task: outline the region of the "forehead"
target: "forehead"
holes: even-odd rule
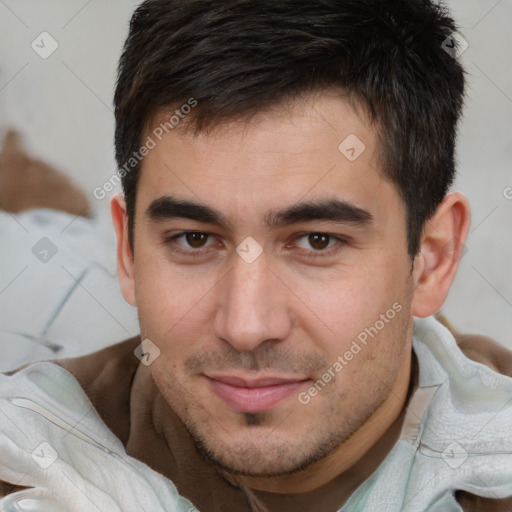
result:
[[[362,207],[373,205],[374,209],[390,201],[401,207],[401,200],[395,187],[384,177],[378,151],[376,128],[342,96],[331,92],[309,96],[255,115],[248,120],[221,123],[211,130],[194,135],[191,130],[180,129],[179,125],[172,129],[164,124],[169,114],[164,111],[153,117],[153,123],[144,136],[154,138],[155,147],[145,156],[141,166],[137,195],[137,204],[143,207],[161,195],[172,195],[208,204],[242,220],[249,212],[256,215],[301,200],[316,200],[334,196]],[[187,116],[182,116],[182,126],[186,128]]]

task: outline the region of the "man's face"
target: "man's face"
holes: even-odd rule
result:
[[[209,456],[228,470],[259,476],[291,473],[325,456],[355,432],[387,400],[408,363],[411,334],[411,261],[407,252],[405,207],[395,187],[382,177],[374,130],[344,99],[324,94],[296,102],[290,109],[275,110],[248,121],[221,125],[213,132],[196,136],[175,130],[168,133],[144,159],[137,192],[134,245],[135,292],[143,340],[148,337],[161,352],[150,368],[159,390]]]

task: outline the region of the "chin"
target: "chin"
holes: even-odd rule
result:
[[[232,474],[250,477],[273,477],[293,474],[303,470],[323,458],[345,440],[346,436],[339,433],[332,435],[327,434],[327,439],[323,438],[312,439],[306,435],[277,433],[271,429],[264,429],[258,433],[254,430],[249,430],[247,434],[235,439],[227,434],[227,439],[218,439],[202,436],[195,432],[191,432],[198,448],[205,458],[214,465]]]

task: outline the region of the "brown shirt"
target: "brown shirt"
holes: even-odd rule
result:
[[[203,458],[190,435],[179,418],[168,406],[150,399],[158,391],[149,372],[133,355],[133,351],[141,340],[137,337],[86,356],[57,362],[70,371],[78,380],[105,423],[124,444],[128,454],[142,461],[174,482],[180,494],[186,497],[202,512],[249,512],[266,509],[257,507],[263,504],[269,511],[290,512],[299,510],[306,512],[336,512],[341,506],[348,491],[352,492],[377,469],[399,437],[406,408],[389,429],[369,451],[362,457],[350,471],[350,476],[341,474],[330,482],[311,492],[298,494],[282,494],[254,491],[240,487],[229,476],[220,474],[218,470]],[[482,336],[457,336],[457,342],[467,357],[487,365],[500,373],[512,376],[512,353],[492,340]],[[512,499],[492,500],[477,497],[465,492],[458,492],[457,498],[465,512],[512,512]],[[148,419],[160,414],[170,416],[174,433],[171,444],[148,427]],[[414,356],[409,389],[409,398],[417,385],[417,362]],[[20,489],[0,482],[0,497]],[[160,407],[166,410],[151,410],[152,407]]]

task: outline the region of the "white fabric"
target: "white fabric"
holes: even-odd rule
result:
[[[373,511],[386,512],[408,511],[413,512],[461,512],[463,508],[455,501],[454,490],[464,490],[483,497],[498,499],[512,496],[512,379],[494,372],[486,366],[469,360],[459,349],[454,338],[448,330],[433,318],[416,319],[413,346],[419,362],[419,388],[412,398],[401,438],[378,469],[351,497],[340,511],[345,512]]]
[[[358,488],[340,512],[378,511],[383,512],[462,512],[452,493],[459,489],[490,498],[512,497],[512,380],[466,358],[458,348],[452,335],[433,318],[415,321],[414,349],[420,364],[419,388],[412,398],[400,439],[374,474]],[[153,511],[192,512],[196,510],[188,500],[179,496],[172,482],[126,454],[122,443],[109,431],[72,375],[52,362],[36,363],[9,377],[0,374],[0,479],[36,489],[19,492],[0,500],[0,512],[45,511],[89,512],[98,509],[107,512]],[[35,461],[53,462],[46,470]]]
[[[116,274],[114,232],[110,221],[87,219],[48,209],[35,209],[14,215],[0,210],[0,371],[10,370],[27,363],[43,359],[73,357],[100,349],[107,345],[138,334],[139,330],[136,310],[125,302],[120,291]]]
[[[35,488],[12,494],[0,500],[0,512],[36,511],[41,512],[90,512],[96,509],[103,512],[140,511],[162,512],[166,511],[187,512],[195,510],[189,501],[179,496],[173,483],[137,460],[127,455],[122,444],[105,425],[72,375],[54,363],[42,362],[33,364],[11,377],[0,375],[0,455],[0,479],[6,481]]]

